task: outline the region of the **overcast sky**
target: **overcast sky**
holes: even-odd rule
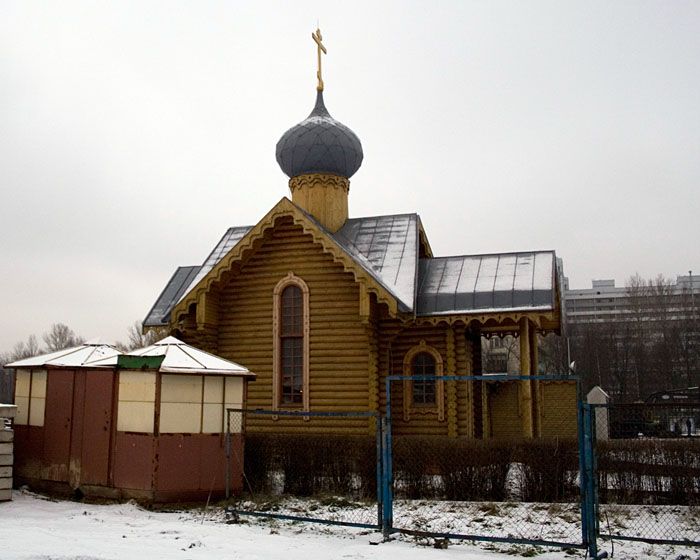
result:
[[[86,338],[126,339],[127,327],[145,315],[178,265],[200,265],[229,225],[253,225],[288,192],[287,180],[275,161],[275,144],[284,131],[307,116],[315,100],[316,49],[310,35],[319,20],[328,54],[324,59],[325,102],[332,116],[354,129],[363,143],[365,160],[350,184],[350,216],[419,212],[436,256],[547,249],[557,250],[572,287],[590,287],[591,279],[614,278],[620,286],[636,271],[646,278],[700,272],[700,1],[566,2],[421,2],[279,2],[191,1],[38,2],[0,1],[0,186],[3,319],[0,323],[0,352],[62,321]]]

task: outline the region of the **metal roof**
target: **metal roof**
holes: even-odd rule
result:
[[[239,226],[229,228],[218,243],[213,250],[205,260],[197,274],[186,289],[168,311],[177,303],[212,270],[217,263],[252,229],[252,226]]]
[[[213,374],[252,377],[256,375],[243,366],[198,349],[185,343],[174,337],[170,336],[147,347],[123,354],[122,357],[164,357],[157,370],[162,373],[201,374]],[[118,362],[118,355],[109,358],[94,360],[92,364],[104,366],[116,366]]]
[[[545,310],[554,309],[556,296],[555,287],[556,259],[554,251],[533,252],[419,259],[419,284],[416,309],[418,315],[458,314],[512,311]]]
[[[64,349],[51,353],[24,359],[16,361],[6,365],[5,367],[18,368],[44,367],[48,366],[57,367],[84,367],[87,362],[97,360],[115,358],[122,353],[120,350],[98,338],[96,338],[75,347]]]
[[[403,311],[413,311],[416,281],[416,268],[418,260],[419,222],[417,214],[404,214],[350,219],[332,236],[345,251],[357,262],[367,269],[399,301],[399,308]]]
[[[178,267],[166,286],[147,315],[143,323],[144,326],[160,326],[168,324],[171,311],[175,306],[203,277],[242,239],[253,226],[239,226],[229,228],[201,266],[194,266]]]
[[[178,267],[173,275],[147,315],[143,322],[143,326],[160,326],[168,324],[170,311],[179,300],[182,295],[188,291],[189,287],[201,268],[200,266],[185,266]]]
[[[401,312],[414,312],[420,316],[535,310],[550,310],[555,308],[557,265],[554,251],[547,251],[427,258],[419,259],[419,243],[420,221],[417,214],[403,214],[349,219],[335,234],[329,233],[311,216],[304,212],[315,224],[329,235],[347,254],[395,297]],[[171,310],[249,232],[250,226],[229,228],[201,267],[181,267],[173,276],[144,322],[147,327],[167,324]]]

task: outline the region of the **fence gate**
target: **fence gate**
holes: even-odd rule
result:
[[[624,404],[591,406],[593,422],[599,504],[597,523],[598,534],[604,539],[627,540],[669,544],[700,545],[700,416],[700,404]]]
[[[230,456],[229,465],[239,465],[245,468],[230,468],[229,472],[243,473],[235,479],[227,477],[227,496],[242,493],[241,498],[232,503],[228,511],[235,514],[351,526],[380,530],[382,517],[381,483],[381,437],[379,414],[370,412],[303,412],[242,409],[228,409],[227,443],[238,433],[245,432],[245,456]],[[377,436],[349,435],[351,431],[367,434],[370,422]],[[236,447],[227,445],[227,452],[235,455]],[[246,426],[255,426],[255,431],[245,431]],[[348,435],[338,435],[344,430],[349,431]]]
[[[588,548],[595,553],[595,543],[589,547],[589,528],[582,523],[584,501],[580,474],[584,460],[580,453],[577,379],[537,376],[517,377],[487,375],[474,377],[452,376],[388,377],[386,385],[387,407],[386,429],[388,474],[391,484],[384,499],[390,530],[422,536]],[[418,383],[424,392],[423,382],[445,383],[445,393],[451,401],[443,404],[444,413],[424,411],[406,399],[413,399],[411,383]],[[524,437],[523,425],[531,426],[531,437]],[[530,396],[529,407],[523,407],[523,393]],[[453,407],[455,402],[469,403],[463,409]],[[449,419],[456,428],[458,433],[449,433]]]

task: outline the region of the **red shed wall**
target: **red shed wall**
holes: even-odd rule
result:
[[[132,490],[141,497],[150,496],[157,501],[178,501],[206,499],[209,494],[221,497],[225,488],[226,450],[225,434],[166,434],[155,437],[152,433],[116,432],[116,376],[112,370],[71,370],[49,369],[47,379],[44,426],[15,425],[15,471],[17,476],[28,481],[60,483],[74,489],[85,485],[126,490],[126,495]],[[241,491],[242,483],[243,435],[231,436],[230,487],[233,494]]]
[[[73,400],[74,370],[48,370],[47,377],[46,397],[44,427],[44,443],[42,459],[42,479],[59,482],[68,482],[68,468],[70,457],[71,432],[73,416]]]
[[[153,486],[153,478],[155,451],[155,439],[153,434],[126,432],[117,432],[115,440],[113,480],[114,487],[120,488],[142,490],[151,490]]]
[[[109,482],[109,467],[112,430],[114,384],[114,373],[110,371],[85,371],[82,377],[84,381],[83,420],[81,432],[81,446],[72,456],[72,460],[80,459],[80,483],[107,486]]]
[[[206,497],[210,491],[219,495],[225,490],[226,443],[224,434],[165,434],[158,437],[158,449],[156,491],[162,499],[172,500],[189,499],[195,493],[202,497]],[[242,487],[242,475],[243,439],[241,435],[232,435],[231,442],[230,472],[231,490],[237,493]]]

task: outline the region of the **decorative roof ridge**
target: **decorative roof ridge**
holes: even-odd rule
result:
[[[511,256],[537,254],[552,254],[556,256],[556,250],[546,249],[548,250],[536,250],[514,251],[486,253],[481,253],[457,255],[433,256],[420,258],[420,260],[437,260],[452,259],[465,258],[488,257]]]
[[[357,221],[362,220],[376,219],[383,218],[395,217],[414,216],[420,221],[420,215],[415,212],[406,212],[404,213],[390,214],[386,214],[370,216],[361,216],[352,218],[348,218],[347,222]]]

